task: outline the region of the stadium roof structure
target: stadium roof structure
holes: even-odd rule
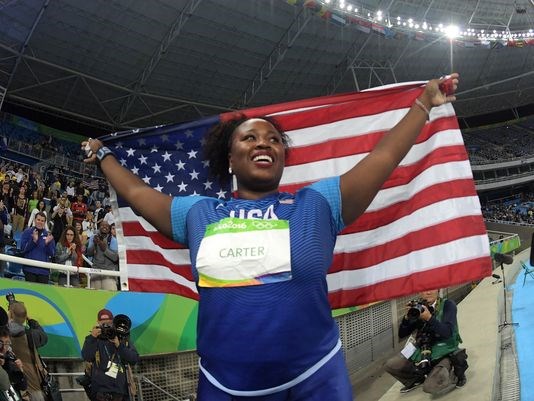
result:
[[[469,116],[534,104],[534,0],[129,0],[0,0],[0,103],[17,105],[84,122],[107,131],[185,121],[230,110],[357,90],[397,82],[425,80],[448,73],[452,69],[461,73],[461,89],[455,106],[459,116]],[[458,26],[461,36],[453,40],[447,38],[438,24]]]

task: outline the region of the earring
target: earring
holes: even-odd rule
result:
[[[232,171],[231,165],[228,169],[229,174],[232,175],[233,173],[233,169]]]

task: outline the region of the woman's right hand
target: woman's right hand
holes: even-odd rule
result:
[[[103,147],[103,143],[99,140],[98,139],[88,138],[88,140],[81,143],[81,148],[83,152],[84,152],[86,157],[83,161],[86,163],[96,163],[97,157],[96,159],[96,154],[98,150],[102,147]]]

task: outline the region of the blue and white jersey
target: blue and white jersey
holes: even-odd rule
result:
[[[318,182],[302,189],[295,194],[279,193],[256,200],[233,199],[226,201],[204,197],[179,197],[172,199],[171,214],[174,240],[189,245],[193,271],[200,297],[199,307],[197,348],[201,359],[201,368],[225,388],[240,391],[254,391],[281,386],[304,374],[339,345],[339,335],[327,297],[326,273],[331,264],[337,233],[343,229],[339,177]],[[247,285],[232,287],[200,287],[197,263],[202,242],[211,225],[229,217],[268,220],[284,220],[289,222],[290,279],[258,285]],[[262,253],[250,249],[242,251],[254,254]],[[228,251],[225,247],[224,252],[219,250],[226,258]]]

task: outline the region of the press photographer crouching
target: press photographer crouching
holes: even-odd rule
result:
[[[399,337],[403,338],[411,335],[401,353],[389,359],[385,365],[385,370],[402,383],[401,393],[406,393],[423,384],[423,391],[435,395],[441,395],[451,390],[455,387],[463,387],[466,382],[465,372],[468,367],[466,349],[461,349],[457,346],[462,342],[457,322],[457,310],[456,305],[453,301],[439,297],[439,290],[429,290],[420,293],[420,299],[410,301],[407,307],[407,311],[399,327]]]
[[[111,312],[105,308],[98,312],[97,325],[93,327],[90,334],[86,337],[82,350],[82,358],[89,363],[88,374],[91,382],[85,386],[91,401],[125,401],[133,398],[134,393],[130,395],[134,388],[130,365],[136,364],[139,360],[139,356],[134,346],[129,339],[129,334],[131,326],[131,322],[127,315],[117,315],[114,319]]]

